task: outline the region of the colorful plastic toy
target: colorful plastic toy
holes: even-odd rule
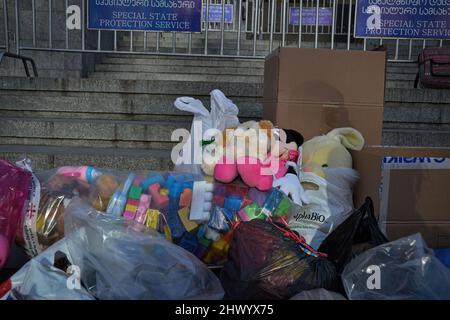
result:
[[[149,209],[151,201],[151,196],[146,194],[142,194],[140,198],[139,206],[137,208],[135,217],[135,221],[140,222],[138,223],[144,224],[146,219],[147,211]]]
[[[245,222],[250,221],[254,219],[264,219],[267,217],[263,214],[261,214],[261,208],[255,203],[253,203],[249,205],[240,210],[238,214],[240,219]]]
[[[224,211],[228,220],[232,222],[234,218],[237,213],[240,209],[241,207],[242,199],[240,196],[236,195],[230,195],[225,197],[224,202]]]
[[[196,255],[199,259],[203,259],[207,254],[211,245],[212,241],[203,237],[204,236],[198,237],[197,235],[198,243],[196,250],[194,251],[194,255]]]
[[[178,214],[184,227],[187,230],[185,231],[191,232],[197,228],[198,226],[198,224],[190,220],[189,219],[189,212],[190,214],[189,208],[185,207],[178,211]]]
[[[148,191],[152,198],[152,207],[157,209],[161,209],[166,208],[169,203],[169,196],[160,194],[160,186],[159,182],[154,184],[150,185]]]
[[[170,185],[169,194],[169,203],[167,215],[167,221],[169,225],[172,235],[175,240],[181,237],[185,231],[178,214],[179,206],[180,196],[182,192],[182,184],[178,182],[173,179],[173,181]]]

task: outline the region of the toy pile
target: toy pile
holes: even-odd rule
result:
[[[209,111],[199,100],[189,97],[179,97],[174,107],[194,114],[190,137],[177,151],[174,171],[168,172],[122,172],[89,166],[64,166],[48,171],[34,173],[28,160],[22,160],[13,165],[0,162],[0,178],[6,188],[1,189],[0,205],[9,207],[5,199],[15,204],[15,211],[8,211],[9,228],[0,227],[0,241],[3,233],[7,240],[0,243],[0,263],[7,259],[9,245],[14,237],[12,230],[17,230],[16,239],[32,259],[10,281],[14,298],[40,299],[49,298],[44,289],[33,291],[46,281],[59,288],[61,297],[88,299],[181,299],[185,298],[268,299],[308,299],[312,297],[341,298],[345,295],[349,298],[373,297],[358,286],[356,293],[353,285],[362,279],[357,266],[364,255],[376,255],[381,248],[394,247],[399,253],[381,257],[383,265],[392,268],[391,263],[403,262],[401,255],[420,243],[417,238],[404,240],[400,245],[390,243],[379,229],[370,198],[359,208],[353,208],[353,187],[360,176],[353,168],[351,150],[358,151],[364,147],[364,137],[354,128],[337,128],[324,135],[305,141],[301,133],[288,128],[277,128],[268,120],[239,122],[238,107],[218,89],[211,92],[211,107]],[[62,270],[67,273],[72,265],[81,266],[81,278],[86,287],[77,292],[67,292],[65,286],[58,286]],[[408,298],[421,297],[442,298],[446,295],[437,287],[450,282],[450,275],[436,259],[429,259],[431,266],[444,275],[445,281],[433,283],[439,295],[411,293]],[[47,264],[57,252],[63,252],[68,262],[63,269]],[[430,254],[428,249],[418,248],[415,252],[418,259]],[[426,276],[413,268],[418,284]],[[22,179],[11,181],[12,172]],[[198,152],[202,153],[201,162],[196,161]],[[419,289],[406,286],[405,291]],[[215,276],[211,270],[218,270]]]

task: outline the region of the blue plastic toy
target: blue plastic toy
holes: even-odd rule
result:
[[[434,252],[437,258],[448,268],[450,268],[450,248],[443,248],[441,249],[434,249]]]
[[[225,197],[224,202],[224,210],[228,220],[233,221],[234,218],[240,209],[242,201],[242,197],[235,195],[229,195]]]
[[[169,192],[169,205],[168,209],[167,218],[170,229],[174,240],[181,238],[185,230],[179,217],[178,213],[180,196],[183,190],[182,184],[178,182],[174,179],[170,185]],[[169,176],[168,178],[168,179],[172,176]]]

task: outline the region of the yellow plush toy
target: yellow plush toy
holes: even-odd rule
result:
[[[291,227],[302,235],[313,248],[317,249],[326,236],[348,217],[353,212],[353,193],[352,189],[359,177],[358,173],[352,169],[352,158],[350,153],[347,149],[360,151],[364,145],[364,139],[360,132],[352,128],[337,128],[324,135],[315,137],[303,144],[302,151],[302,169],[300,175],[300,181],[309,204],[302,205],[301,210],[290,217],[289,223]]]

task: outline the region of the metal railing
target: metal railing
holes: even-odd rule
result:
[[[70,52],[94,52],[138,54],[209,56],[251,58],[263,58],[276,47],[303,47],[360,50],[370,50],[384,44],[388,48],[389,60],[394,61],[414,61],[420,49],[426,46],[437,46],[450,45],[448,40],[357,39],[353,37],[356,0],[203,0],[203,9],[207,11],[202,22],[202,29],[200,33],[187,33],[148,31],[123,31],[91,30],[87,29],[86,14],[87,0],[3,0],[2,14],[4,18],[3,29],[3,40],[0,39],[0,47],[19,52],[23,50],[44,50]],[[80,6],[82,14],[81,30],[67,30],[66,25],[66,9],[73,4]],[[209,21],[209,9],[215,6],[221,7],[222,17],[221,21]],[[228,4],[232,6],[233,18],[231,22],[225,19],[225,8]],[[8,13],[13,12],[13,16],[8,17]]]
[[[21,60],[27,77],[30,78],[32,77],[29,70],[28,63],[28,61],[31,65],[33,72],[33,77],[38,77],[38,74],[36,66],[34,60],[28,57],[23,56],[7,52],[1,52],[0,50],[0,65],[3,60],[4,57],[6,57]]]

